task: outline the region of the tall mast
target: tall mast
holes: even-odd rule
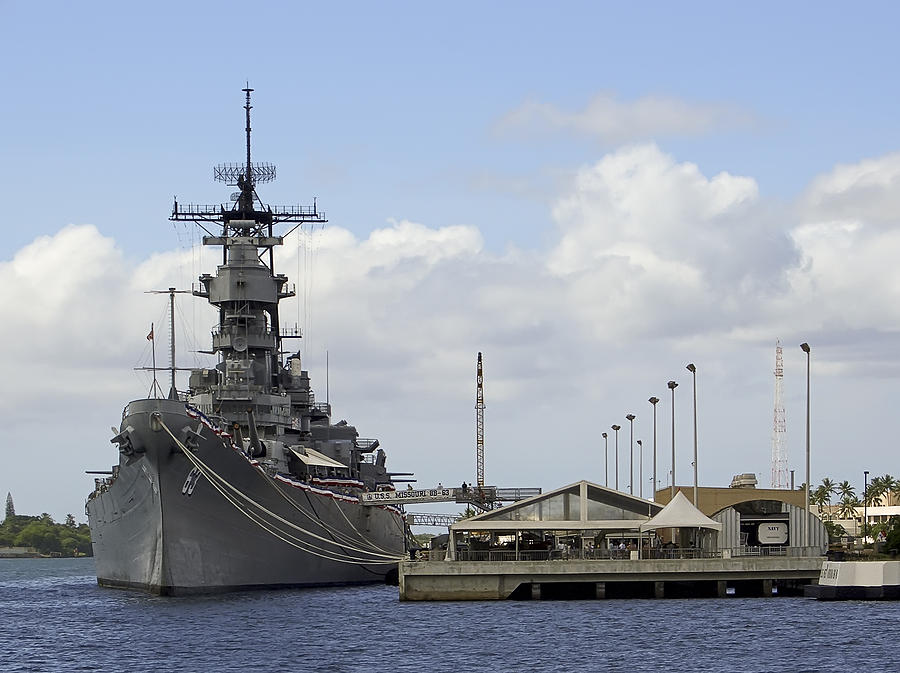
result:
[[[169,294],[169,328],[170,350],[170,358],[169,367],[159,369],[169,369],[171,374],[170,379],[170,390],[168,395],[170,399],[177,399],[176,378],[176,372],[180,369],[176,365],[175,311],[175,294],[189,294],[191,291],[183,290],[178,290],[174,287],[170,287],[166,290],[156,290],[146,291],[150,294]],[[153,352],[153,363],[151,368],[154,373],[154,385],[159,386],[156,382],[155,343],[152,325],[151,332],[148,338],[154,343]]]
[[[263,203],[256,191],[258,185],[273,181],[276,176],[275,166],[268,163],[253,163],[251,151],[251,94],[254,90],[247,84],[244,94],[246,161],[216,165],[214,169],[214,180],[239,188],[231,197],[233,205],[211,205],[175,204],[170,220],[194,222],[204,230],[203,245],[222,247],[222,263],[215,277],[205,274],[200,278],[201,286],[193,295],[205,298],[219,311],[219,322],[213,334],[213,352],[219,355],[224,376],[220,385],[233,402],[235,409],[246,404],[240,394],[276,391],[280,388],[280,358],[283,338],[300,338],[297,334],[281,335],[278,304],[283,299],[294,296],[285,276],[274,272],[274,248],[284,243],[283,239],[305,223],[323,223],[327,221],[315,206],[270,206]],[[285,231],[275,233],[277,225],[288,225]]]
[[[253,181],[252,176],[251,147],[251,134],[250,111],[252,107],[250,103],[250,95],[254,90],[249,87],[249,82],[247,88],[243,89],[246,95],[246,102],[244,107],[246,112],[246,153],[247,157],[246,162],[246,176],[252,185]]]
[[[176,373],[175,356],[176,352],[175,343],[175,323],[174,306],[176,289],[173,287],[168,288],[170,303],[170,361],[171,377],[170,398],[177,398],[176,389]]]

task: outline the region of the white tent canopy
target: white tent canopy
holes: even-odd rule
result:
[[[304,448],[305,454],[295,449],[291,449],[292,453],[301,461],[308,465],[348,469],[346,465],[310,448]]]
[[[715,521],[706,516],[687,499],[682,492],[678,491],[673,499],[657,514],[640,526],[640,531],[652,530],[663,528],[703,528],[721,531],[724,524]]]

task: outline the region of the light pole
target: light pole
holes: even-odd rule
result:
[[[676,477],[675,472],[675,389],[678,385],[678,383],[674,381],[669,381],[667,384],[668,388],[672,391],[672,437],[671,441],[672,451],[671,473],[672,471],[671,493],[670,500],[674,499],[675,495],[675,481]]]
[[[653,465],[652,488],[652,495],[654,502],[657,488],[657,425],[656,406],[659,401],[659,399],[655,396],[648,399],[653,407]]]
[[[633,448],[634,444],[633,435],[633,421],[635,418],[635,414],[627,414],[626,417],[630,424],[630,468],[629,489],[629,493],[633,495]]]
[[[867,469],[864,473],[864,481],[863,502],[864,506],[863,529],[863,544],[865,545],[867,541],[867,512],[868,488],[867,479],[869,472]]]
[[[602,436],[604,438],[605,446],[605,484],[608,489],[609,484],[608,465],[608,433],[604,432],[603,431]]]
[[[636,442],[638,446],[639,450],[639,497],[643,498],[642,492],[643,474],[642,470],[643,462],[642,440],[638,439]]]
[[[694,506],[698,507],[698,444],[697,421],[697,399],[696,376],[696,367],[692,362],[686,366],[687,370],[692,373],[693,387],[693,415],[694,437],[694,459],[693,463],[694,473],[694,483],[693,498]]]
[[[620,425],[612,425],[611,427],[615,432],[615,490],[618,491],[619,490],[618,477],[619,472],[618,451],[618,432],[620,429]]]
[[[810,495],[810,345],[805,342],[800,345],[801,350],[807,354],[807,389],[806,412],[806,472],[805,495],[805,516],[803,541],[804,547],[809,547],[809,517]]]

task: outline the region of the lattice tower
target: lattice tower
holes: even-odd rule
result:
[[[478,487],[484,487],[485,483],[484,476],[484,407],[482,353],[479,352],[477,358],[476,408],[476,453],[477,483]]]
[[[772,443],[771,488],[788,488],[787,449],[785,438],[786,424],[783,397],[783,362],[782,347],[779,339],[776,343],[775,372],[774,416]]]

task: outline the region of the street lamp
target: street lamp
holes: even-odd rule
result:
[[[638,439],[636,442],[638,446],[639,450],[639,497],[643,498],[642,492],[643,474],[642,470],[643,468],[643,461],[642,440]]]
[[[618,451],[618,431],[621,429],[619,425],[612,425],[611,427],[615,432],[615,490],[618,491],[619,490],[618,477],[619,472]]]
[[[806,472],[805,495],[805,511],[804,534],[803,539],[804,547],[809,547],[809,518],[810,496],[810,345],[805,342],[800,345],[801,350],[807,354],[807,389],[806,412]]]
[[[864,506],[863,529],[863,544],[865,545],[867,541],[867,512],[868,488],[867,479],[869,472],[867,469],[864,473],[864,481],[863,502]]]
[[[601,436],[604,438],[605,446],[605,484],[608,489],[609,484],[608,465],[608,434],[604,431]]]
[[[692,373],[693,387],[693,413],[694,435],[694,459],[693,463],[694,473],[694,485],[693,496],[694,506],[698,507],[698,443],[697,420],[696,367],[692,362],[686,366],[687,370]]]
[[[629,493],[633,496],[633,447],[634,443],[633,436],[633,421],[635,418],[635,414],[627,414],[626,417],[630,424],[630,468],[629,489]]]
[[[656,406],[659,401],[659,399],[655,396],[648,399],[653,407],[653,468],[652,495],[654,503],[657,486],[657,425]]]
[[[672,450],[672,456],[671,471],[672,475],[671,486],[671,499],[674,499],[675,495],[675,412],[675,389],[678,385],[678,383],[674,381],[669,381],[667,384],[668,388],[672,391],[672,438],[671,442]]]

